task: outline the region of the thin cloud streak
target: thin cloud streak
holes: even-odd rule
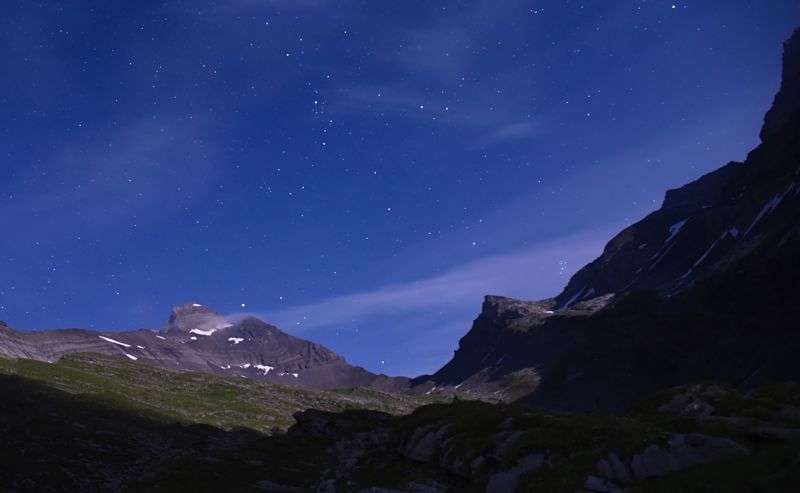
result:
[[[206,189],[216,170],[210,155],[215,153],[215,146],[206,144],[199,130],[174,121],[155,122],[139,121],[130,124],[109,136],[99,133],[93,137],[70,143],[57,151],[45,164],[44,171],[33,170],[53,177],[46,186],[29,194],[22,194],[0,211],[0,227],[16,230],[21,238],[25,230],[33,232],[38,236],[63,236],[65,232],[120,226],[121,221],[145,221],[146,214],[169,202],[181,201],[188,204]],[[21,172],[17,181],[24,182],[28,176]],[[93,210],[92,214],[85,214],[86,209]]]
[[[331,298],[313,303],[255,315],[297,333],[324,327],[352,326],[375,316],[391,316],[395,319],[403,314],[473,307],[475,312],[484,295],[493,293],[530,297],[545,297],[557,294],[569,278],[558,268],[565,259],[572,265],[580,265],[599,254],[608,236],[608,231],[591,231],[583,234],[543,244],[527,250],[506,253],[467,263],[438,276],[411,282],[391,284],[375,289]],[[229,317],[234,319],[241,318],[247,314],[237,313]]]

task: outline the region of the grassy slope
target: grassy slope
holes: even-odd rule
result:
[[[369,409],[394,414],[407,414],[418,406],[432,402],[430,398],[415,396],[400,396],[362,388],[325,391],[310,390],[260,382],[244,378],[227,378],[201,373],[164,370],[151,365],[98,354],[71,354],[54,364],[28,360],[0,360],[0,374],[16,375],[43,383],[72,394],[83,394],[121,410],[161,421],[208,424],[224,429],[247,428],[263,432],[286,429],[294,423],[293,413],[311,408],[336,412],[348,409]]]

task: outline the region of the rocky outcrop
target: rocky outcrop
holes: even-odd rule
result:
[[[772,107],[766,115],[760,134],[762,141],[767,141],[775,138],[779,138],[782,131],[796,120],[800,111],[800,40],[800,28],[793,35],[784,45],[783,68],[781,87],[775,98]]]
[[[674,434],[667,439],[665,444],[654,444],[633,455],[628,462],[624,462],[613,452],[596,464],[599,475],[617,485],[626,486],[649,479],[661,477],[692,466],[717,463],[736,457],[745,457],[750,453],[746,447],[727,438],[693,433],[689,434]]]
[[[325,453],[336,465],[323,472],[318,491],[484,491],[494,493],[511,493],[521,491],[570,491],[584,493],[616,493],[651,490],[653,485],[675,480],[676,490],[693,491],[723,478],[730,485],[729,477],[746,478],[748,484],[764,486],[763,491],[783,491],[800,466],[797,416],[784,410],[800,402],[800,388],[796,385],[775,386],[744,395],[727,385],[700,384],[664,390],[624,414],[540,412],[524,407],[465,401],[422,407],[405,417],[355,411],[340,414],[311,411],[298,415],[298,423],[286,436],[299,438],[299,442],[330,441]],[[701,400],[709,407],[708,413],[687,412],[686,406]],[[675,473],[691,469],[691,475],[676,477]],[[783,484],[776,479],[788,475],[789,479]],[[769,434],[763,430],[781,430]]]
[[[535,370],[529,369],[501,382],[508,374],[503,363],[508,354],[507,347],[515,344],[519,340],[524,340],[526,333],[541,325],[552,315],[553,300],[533,301],[523,301],[506,297],[486,295],[481,313],[475,320],[471,329],[459,342],[459,346],[452,360],[433,375],[423,375],[411,381],[415,387],[422,391],[434,393],[455,393],[464,396],[468,394],[489,398],[494,394],[501,401],[514,400],[522,395],[508,395],[502,390],[513,380],[528,386],[527,393],[534,390],[538,380]]]

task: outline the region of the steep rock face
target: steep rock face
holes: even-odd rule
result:
[[[223,375],[243,376],[285,385],[324,389],[374,385],[386,389],[403,388],[408,380],[377,375],[347,363],[344,358],[325,347],[306,340],[294,337],[254,317],[249,317],[235,323],[226,319],[213,310],[196,303],[188,303],[174,308],[164,329],[160,331],[143,330],[128,332],[106,333],[80,329],[45,331],[18,331],[5,328],[0,335],[0,357],[55,361],[65,354],[80,352],[93,352],[116,355],[173,369],[201,371]]]
[[[746,163],[731,163],[681,188],[667,192],[662,207],[637,223],[627,228],[610,241],[601,256],[575,274],[561,294],[556,297],[556,310],[563,309],[578,301],[605,294],[618,294],[637,289],[655,289],[665,295],[674,295],[753,250],[773,231],[789,231],[796,227],[796,215],[800,185],[796,147],[800,106],[800,34],[796,33],[785,45],[783,82],[774,104],[766,116],[761,135],[763,143],[749,155]]]
[[[195,302],[187,303],[186,304],[174,307],[168,320],[166,331],[187,332],[194,330],[214,331],[227,326],[231,325],[214,310]]]
[[[550,315],[553,301],[547,300],[536,302],[527,302],[499,296],[487,295],[483,304],[482,312],[475,320],[471,329],[459,342],[459,347],[454,358],[433,376],[434,380],[440,384],[448,385],[457,385],[482,369],[489,369],[487,377],[491,377],[493,367],[501,363],[507,354],[506,345],[513,344],[515,339],[523,337],[523,333],[514,329],[518,327],[525,332],[540,323]],[[431,377],[423,376],[414,380],[420,384]]]
[[[776,96],[772,107],[765,116],[765,120],[760,135],[763,142],[779,135],[785,126],[798,118],[798,112],[800,112],[800,44],[798,40],[800,29],[784,44],[783,68],[781,88]]]
[[[576,273],[562,292],[540,318],[530,319],[518,310],[498,307],[518,306],[520,302],[487,303],[470,332],[461,341],[454,358],[428,380],[438,385],[473,379],[478,375],[488,383],[525,368],[534,368],[541,380],[534,393],[522,400],[538,405],[566,408],[620,408],[650,391],[701,379],[721,379],[747,389],[765,383],[800,378],[800,364],[795,355],[800,348],[800,338],[794,329],[800,313],[796,301],[800,296],[800,116],[800,30],[785,45],[784,80],[762,131],[763,142],[741,163],[731,163],[683,187],[667,192],[662,208],[619,233],[608,244],[600,257]]]

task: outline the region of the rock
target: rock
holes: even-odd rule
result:
[[[364,455],[365,451],[360,445],[357,440],[340,440],[335,443],[331,450],[332,455],[339,461],[339,467],[349,471],[357,464],[359,459]]]
[[[683,467],[700,464],[706,464],[718,462],[737,456],[746,456],[750,453],[747,448],[738,443],[726,438],[694,433],[690,434],[678,434],[668,441],[673,453],[678,459]]]
[[[794,428],[788,428],[772,426],[760,426],[751,430],[751,434],[755,437],[765,439],[784,441],[796,441],[800,440],[800,429]]]
[[[766,115],[760,134],[762,141],[773,139],[778,136],[783,129],[788,126],[800,111],[800,28],[794,32],[791,39],[784,44],[783,67],[783,73],[781,87],[770,110]]]
[[[439,451],[438,436],[442,430],[437,430],[435,425],[428,425],[415,430],[411,437],[401,448],[401,453],[405,456],[413,460],[420,462],[429,462],[436,458]]]
[[[521,473],[515,468],[510,470],[496,473],[490,476],[486,488],[486,493],[512,493],[516,492]]]
[[[539,468],[545,463],[545,455],[542,453],[536,453],[532,454],[529,454],[519,459],[517,463],[522,470],[523,474]]]
[[[285,493],[300,492],[305,490],[300,488],[276,483],[272,481],[268,480],[261,480],[252,485],[252,488],[262,491]]]
[[[589,475],[584,483],[583,488],[587,491],[595,493],[622,493],[622,490],[611,484],[610,484],[605,480],[599,477],[595,476]]]
[[[597,467],[598,470],[603,477],[616,480],[624,484],[631,484],[631,478],[630,473],[627,467],[622,461],[617,454],[612,452],[606,458],[599,461]]]
[[[499,443],[492,452],[488,455],[502,463],[508,450],[512,446],[514,442],[527,433],[527,431],[516,431],[514,432],[505,432],[499,433],[494,437]]]
[[[631,464],[631,468],[636,479],[640,481],[652,477],[659,477],[679,469],[680,465],[676,458],[657,445],[651,445],[641,454],[634,455]]]
[[[410,482],[405,485],[409,492],[414,493],[439,493],[448,490],[435,481],[431,484],[423,484],[415,482]]]
[[[715,409],[709,401],[715,402],[721,397],[728,395],[729,391],[717,385],[691,385],[683,391],[673,395],[669,403],[661,405],[658,409],[659,412],[702,418],[707,418],[711,416]]]
[[[314,493],[337,493],[336,484],[336,479],[326,479],[320,483]]]
[[[475,477],[479,475],[482,471],[486,464],[486,460],[484,456],[480,455],[473,460],[470,464],[470,471],[471,477]]]
[[[652,445],[646,448],[643,453],[634,455],[630,465],[634,477],[638,481],[653,477],[659,477],[695,465],[714,463],[738,456],[748,456],[748,448],[726,438],[695,434],[677,434],[668,439],[667,450],[658,445]]]
[[[541,453],[535,453],[519,458],[515,466],[507,470],[496,473],[490,476],[487,484],[486,493],[511,493],[516,492],[520,477],[542,466],[545,462],[545,455]]]
[[[403,490],[399,490],[389,489],[377,487],[368,487],[370,488],[365,488],[357,491],[357,493],[410,493],[409,491]],[[347,490],[350,491],[352,490]]]
[[[502,431],[507,431],[511,429],[513,427],[514,423],[514,418],[512,417],[508,417],[498,425],[498,429]]]
[[[442,442],[441,447],[441,452],[439,455],[439,466],[452,473],[465,479],[470,479],[470,470],[467,465],[470,461],[475,452],[473,450],[465,451],[460,450],[457,446],[455,437],[450,437]]]

